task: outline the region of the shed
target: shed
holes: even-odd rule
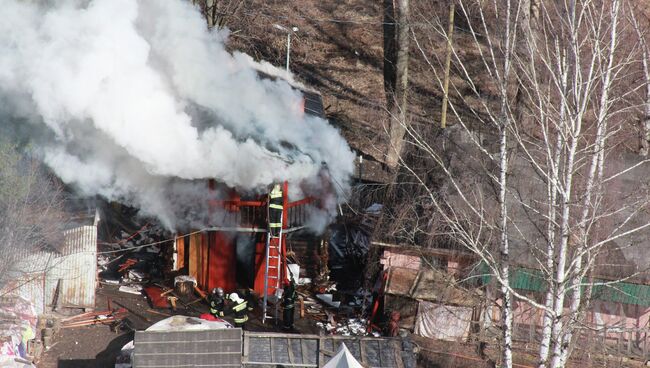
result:
[[[100,217],[96,211],[94,216],[90,218],[86,225],[81,225],[64,231],[64,244],[60,249],[60,253],[46,272],[45,285],[45,295],[46,305],[75,308],[95,309],[95,291],[97,279],[97,225]]]
[[[471,292],[458,285],[452,277],[440,271],[432,269],[416,269],[397,267],[391,267],[387,269],[388,273],[384,289],[384,310],[387,312],[395,310],[401,312],[400,327],[411,330],[415,329],[417,320],[418,316],[432,308],[423,307],[421,302],[439,303],[462,308],[470,311],[470,317],[472,309],[480,303],[480,299],[475,290]]]

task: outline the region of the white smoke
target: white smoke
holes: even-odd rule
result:
[[[16,130],[34,132],[47,128],[38,143],[44,160],[65,182],[73,184],[87,194],[99,194],[109,199],[124,201],[141,208],[144,213],[157,216],[170,228],[182,222],[173,208],[187,198],[187,189],[178,190],[177,179],[198,179],[213,178],[241,191],[258,191],[273,183],[288,180],[297,188],[299,183],[308,182],[313,189],[324,163],[339,195],[345,192],[353,167],[353,154],[339,132],[322,119],[305,116],[298,109],[302,96],[286,82],[261,79],[246,54],[226,52],[227,31],[208,32],[202,17],[188,0],[123,0],[59,1],[47,6],[15,0],[0,0],[0,107],[5,125],[9,119],[28,126]]]

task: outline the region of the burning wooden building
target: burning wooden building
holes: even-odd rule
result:
[[[206,291],[219,287],[230,293],[238,289],[252,289],[265,300],[277,294],[277,290],[290,278],[287,266],[287,242],[290,234],[297,234],[306,228],[306,222],[311,209],[319,206],[319,200],[311,197],[290,200],[290,185],[286,182],[274,185],[269,193],[245,195],[214,180],[206,182],[208,218],[208,226],[200,229],[191,229],[177,235],[174,247],[174,268],[196,279],[199,288]],[[300,89],[304,97],[300,108],[303,113],[320,117],[324,117],[322,98],[319,93]]]

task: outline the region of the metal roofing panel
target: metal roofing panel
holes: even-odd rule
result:
[[[322,97],[320,93],[308,91],[302,91],[304,99],[304,109],[305,113],[315,116],[323,118],[325,117],[324,107],[323,104]]]
[[[590,281],[585,278],[583,281],[585,285],[591,282],[595,283],[592,292],[592,298],[596,300],[616,302],[626,304],[645,306],[650,306],[650,285],[637,284],[626,282],[612,282],[608,280],[596,279]],[[543,273],[539,270],[524,268],[516,268],[511,272],[510,283],[512,287],[518,290],[522,290],[534,292],[544,292],[546,289],[546,282]],[[481,281],[485,284],[490,283],[491,277],[488,272],[484,264],[482,268],[486,270]],[[610,283],[607,285],[597,284],[599,283]],[[585,293],[585,287],[583,287],[581,292]]]
[[[32,305],[37,315],[43,314],[45,305],[44,298],[44,273],[32,273],[30,274],[23,274],[22,276],[14,278],[0,289],[0,295],[7,296],[7,298],[14,297],[19,297],[28,302]]]
[[[47,303],[52,303],[57,285],[59,285],[58,304],[65,307],[86,308],[95,308],[95,302],[97,239],[97,233],[96,226],[82,226],[64,231],[64,245],[61,250],[62,255],[57,260],[57,264],[48,271],[45,288]]]

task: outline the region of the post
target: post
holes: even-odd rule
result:
[[[291,33],[291,31],[290,30],[287,34],[287,46],[286,65],[286,71],[289,72],[290,54]]]
[[[647,332],[643,332],[643,359],[647,359],[648,355],[648,334]]]
[[[629,329],[627,335],[627,352],[628,356],[631,356],[632,352],[632,347],[634,331],[631,329]]]
[[[450,3],[448,24],[447,45],[444,74],[443,89],[443,97],[441,115],[441,128],[446,128],[448,97],[448,90],[450,69],[452,50],[452,40],[454,28],[454,22],[455,4],[453,0]]]

